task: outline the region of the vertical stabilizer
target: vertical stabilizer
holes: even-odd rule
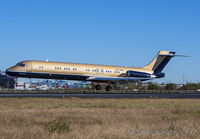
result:
[[[161,73],[162,71],[171,59],[171,58],[175,56],[175,52],[165,51],[160,51],[156,57],[151,63],[144,67],[145,70],[153,71],[155,73]]]

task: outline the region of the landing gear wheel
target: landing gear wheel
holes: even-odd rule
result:
[[[112,87],[111,86],[107,86],[106,89],[106,91],[108,91],[112,90]]]
[[[95,88],[97,90],[101,90],[102,89],[101,85],[96,85]]]

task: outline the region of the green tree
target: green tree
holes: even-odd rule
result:
[[[199,85],[197,84],[191,83],[187,83],[187,84],[181,87],[180,89],[183,90],[195,90],[199,89]]]
[[[148,90],[159,90],[160,88],[158,85],[154,84],[153,85],[152,83],[148,85]]]
[[[176,90],[177,88],[176,84],[170,83],[166,85],[165,89],[168,90]]]

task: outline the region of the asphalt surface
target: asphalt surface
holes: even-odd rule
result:
[[[200,99],[200,93],[188,93],[182,94],[178,93],[162,94],[145,94],[147,93],[141,94],[142,93],[138,94],[43,94],[25,93],[0,93],[0,98],[24,98],[28,97],[39,98],[75,98],[111,98],[133,98],[131,99],[138,98],[160,98],[177,99]]]

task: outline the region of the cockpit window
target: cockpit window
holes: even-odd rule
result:
[[[16,65],[16,66],[25,67],[26,65],[22,62],[21,62]]]

